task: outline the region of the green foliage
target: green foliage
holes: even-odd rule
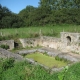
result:
[[[14,66],[14,60],[15,62],[14,58],[8,58],[10,59],[5,59],[3,62],[2,69],[3,67],[3,71],[4,71]]]
[[[47,53],[47,52],[42,53],[47,56],[49,56]]]
[[[62,71],[54,73],[55,72],[51,73],[50,70],[47,70],[43,68],[38,65],[33,65],[27,62],[28,61],[16,62],[14,64],[13,60],[10,60],[10,63],[8,58],[8,60],[6,59],[7,60],[1,59],[0,60],[0,80],[80,80],[80,63],[77,63],[69,67],[68,66],[64,67],[64,69]],[[2,70],[3,68],[3,63],[7,63],[6,62],[8,63],[4,65],[8,66],[6,65],[8,64],[9,65],[8,68],[4,68],[7,70]],[[13,66],[10,66],[11,65]]]
[[[6,44],[7,45],[3,44],[1,45],[0,46],[0,47],[7,50],[8,48],[9,50],[9,46]]]
[[[18,28],[10,29],[0,29],[0,31],[2,34],[2,36],[0,36],[0,40],[4,40],[15,39],[13,40],[20,38],[32,38],[39,37],[41,32],[42,37],[43,36],[49,36],[56,37],[60,37],[60,32],[64,32],[62,31],[69,32],[80,32],[80,26],[78,25],[79,26],[75,25],[63,24],[59,25],[55,24],[56,25],[47,25],[43,27],[42,26],[38,27],[34,27],[34,26],[26,28],[20,28],[16,29]]]
[[[65,75],[68,70],[69,67],[68,66],[64,67],[64,69],[60,72],[58,74],[58,79],[60,80],[64,80],[64,77],[67,75]]]
[[[2,5],[0,5],[0,26],[1,24],[0,28],[18,28],[26,26],[26,27],[33,26],[43,26],[49,24],[53,24],[51,25],[58,24],[65,24],[63,23],[68,24],[75,24],[80,25],[80,15],[79,17],[80,13],[80,1],[78,0],[64,0],[66,1],[62,0],[40,0],[39,5],[37,8],[29,5],[30,6],[26,6],[26,8],[25,8],[19,12],[19,14],[12,13],[7,7],[2,7]]]
[[[18,15],[11,12],[7,7],[2,7],[4,6],[0,5],[0,29],[5,28],[18,28],[22,26],[24,22],[23,21]]]
[[[5,40],[5,37],[4,36],[0,36],[0,41]]]
[[[80,14],[80,7],[79,9],[80,5],[80,1],[76,0],[78,1],[72,0],[64,0],[66,1],[62,0],[40,0],[39,5],[39,7],[37,8],[31,6],[27,6],[26,8],[21,11],[20,10],[19,16],[21,16],[24,20],[26,26],[34,26],[32,25],[37,26],[43,26],[49,24],[56,24],[54,23],[58,24],[62,24],[64,23],[71,24],[78,24],[79,26],[80,22],[80,19],[79,14],[80,16],[79,12]]]
[[[61,61],[68,62],[68,60],[63,58],[60,58],[58,55],[57,57],[56,55],[55,60]]]
[[[7,70],[3,71],[2,72],[0,75],[1,76],[0,79],[1,80],[58,80],[56,72],[55,74],[49,74],[49,71],[44,69],[44,68],[41,67],[37,65],[36,66],[28,63],[29,62],[24,61],[22,62],[16,62],[13,67],[8,68]],[[1,64],[0,66],[1,68]],[[3,61],[2,60],[2,62],[3,62]],[[3,75],[1,75],[1,74],[2,74]]]

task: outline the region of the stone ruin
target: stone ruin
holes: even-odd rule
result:
[[[48,67],[34,61],[34,60],[26,58],[22,58],[24,57],[20,55],[25,54],[29,54],[30,52],[30,54],[37,51],[40,52],[45,53],[43,52],[48,52],[46,53],[50,56],[60,56],[58,57],[66,59],[72,62],[76,62],[80,61],[80,55],[77,56],[79,57],[74,56],[70,54],[71,55],[67,54],[61,52],[69,52],[80,53],[80,33],[74,33],[66,32],[62,32],[60,33],[61,37],[59,38],[45,36],[41,36],[38,38],[33,38],[19,39],[22,45],[22,47],[26,48],[27,47],[32,47],[43,46],[44,48],[31,50],[27,50],[19,51],[15,54],[14,54],[11,52],[10,52],[7,50],[0,48],[0,58],[8,58],[12,57],[13,58],[17,61],[20,61],[25,60],[29,62],[31,64],[39,65],[47,69],[48,69]],[[0,45],[4,44],[5,46],[6,44],[9,45],[10,49],[14,49],[15,47],[15,41],[13,40],[6,40],[4,41],[0,41]],[[51,71],[59,71],[63,69],[65,67],[60,67],[62,68],[52,68]],[[72,64],[68,64],[68,66],[70,65]],[[45,48],[46,46],[48,48]],[[50,50],[50,51],[48,50],[49,48]]]
[[[52,48],[65,52],[69,52],[80,53],[80,33],[76,33],[66,32],[61,32],[60,35],[61,33],[61,37],[59,38],[44,36],[40,36],[40,38],[30,38],[24,39],[20,39],[20,41],[22,44],[22,45],[24,48],[29,47],[33,47],[40,46]]]
[[[61,48],[66,50],[67,51],[71,51],[75,53],[80,53],[80,33],[73,33],[65,32],[61,32],[61,41],[62,45]]]
[[[61,37],[59,38],[45,36],[41,36],[38,38],[33,38],[19,39],[21,43],[23,48],[30,47],[34,47],[41,46],[51,48],[55,48],[53,49],[59,50],[63,52],[69,52],[80,53],[80,33],[76,33],[66,32],[62,32],[60,33]],[[15,44],[14,40],[6,40],[4,41],[0,41],[0,46],[1,44],[5,44],[9,45],[10,49],[14,49],[15,45]]]
[[[4,41],[0,41],[0,46],[3,45],[8,45],[10,50],[14,49],[14,40],[2,40]]]

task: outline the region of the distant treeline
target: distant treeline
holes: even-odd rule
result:
[[[14,28],[17,27],[15,28],[24,27],[27,26],[25,27],[32,26],[41,26],[49,24],[54,24],[52,25],[57,24],[64,24],[62,23],[71,24],[76,24],[80,25],[80,0],[40,0],[39,5],[38,7],[34,7],[29,5],[30,6],[26,6],[26,8],[22,10],[17,14],[11,12],[8,8],[4,7],[3,8],[0,4],[0,28]]]

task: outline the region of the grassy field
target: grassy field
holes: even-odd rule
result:
[[[62,25],[56,25],[52,26],[54,25],[49,25],[41,27],[42,26],[35,27],[31,27],[21,28],[7,29],[0,29],[0,35],[2,36],[6,36],[6,39],[19,38],[27,38],[38,37],[40,33],[45,36],[49,36],[60,37],[60,32],[64,32],[62,31],[69,32],[80,32],[80,26],[78,25],[72,25],[64,24]],[[4,39],[4,38],[3,37],[3,39]]]
[[[67,62],[59,61],[57,59],[56,61],[54,57],[47,56],[44,54],[37,52],[38,53],[29,54],[25,56],[25,57],[35,60],[33,61],[37,61],[37,62],[46,66],[50,68],[54,68],[52,67],[58,68],[64,66],[68,65],[67,64]]]

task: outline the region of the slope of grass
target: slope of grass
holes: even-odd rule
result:
[[[80,62],[78,63],[77,63],[71,66],[70,67],[66,73],[65,74],[65,78],[64,76],[65,79],[63,80],[80,80]]]
[[[27,38],[38,37],[41,32],[43,34],[41,35],[48,36],[55,36],[53,37],[57,36],[55,37],[60,37],[60,32],[64,32],[62,31],[69,32],[80,32],[80,26],[78,25],[73,25],[64,24],[60,25],[49,25],[41,27],[42,26],[35,27],[31,26],[33,27],[18,28],[10,29],[0,29],[0,35],[5,36],[7,37],[2,39],[6,39],[19,38]]]
[[[50,68],[54,68],[52,67],[58,68],[64,66],[68,65],[67,64],[66,62],[54,60],[56,59],[53,57],[47,56],[44,54],[37,52],[38,53],[29,54],[25,56],[25,57],[35,60],[33,61],[37,61],[37,62],[46,66]]]
[[[44,68],[41,67],[37,65],[37,66],[27,63],[29,62],[24,61],[22,62],[16,62],[13,67],[11,67],[5,70],[4,71],[1,65],[0,66],[0,80],[58,80],[57,75],[57,74],[52,75],[48,73],[50,72],[49,71],[44,69]],[[1,62],[4,63],[4,60]],[[6,66],[7,66],[7,65],[6,64]],[[1,71],[1,69],[2,69],[2,70]]]
[[[37,65],[36,66],[28,63],[29,62],[24,61],[20,62],[15,62],[13,66],[9,66],[12,64],[9,65],[10,61],[9,63],[9,60],[1,60],[0,58],[0,80],[80,80],[80,62],[73,65],[69,67],[67,71],[64,72],[64,71],[59,72],[55,73],[51,73],[50,75],[50,70],[46,70],[43,68]],[[8,69],[4,70],[3,65],[5,62],[6,64],[4,65],[9,67],[10,68],[4,67]]]

